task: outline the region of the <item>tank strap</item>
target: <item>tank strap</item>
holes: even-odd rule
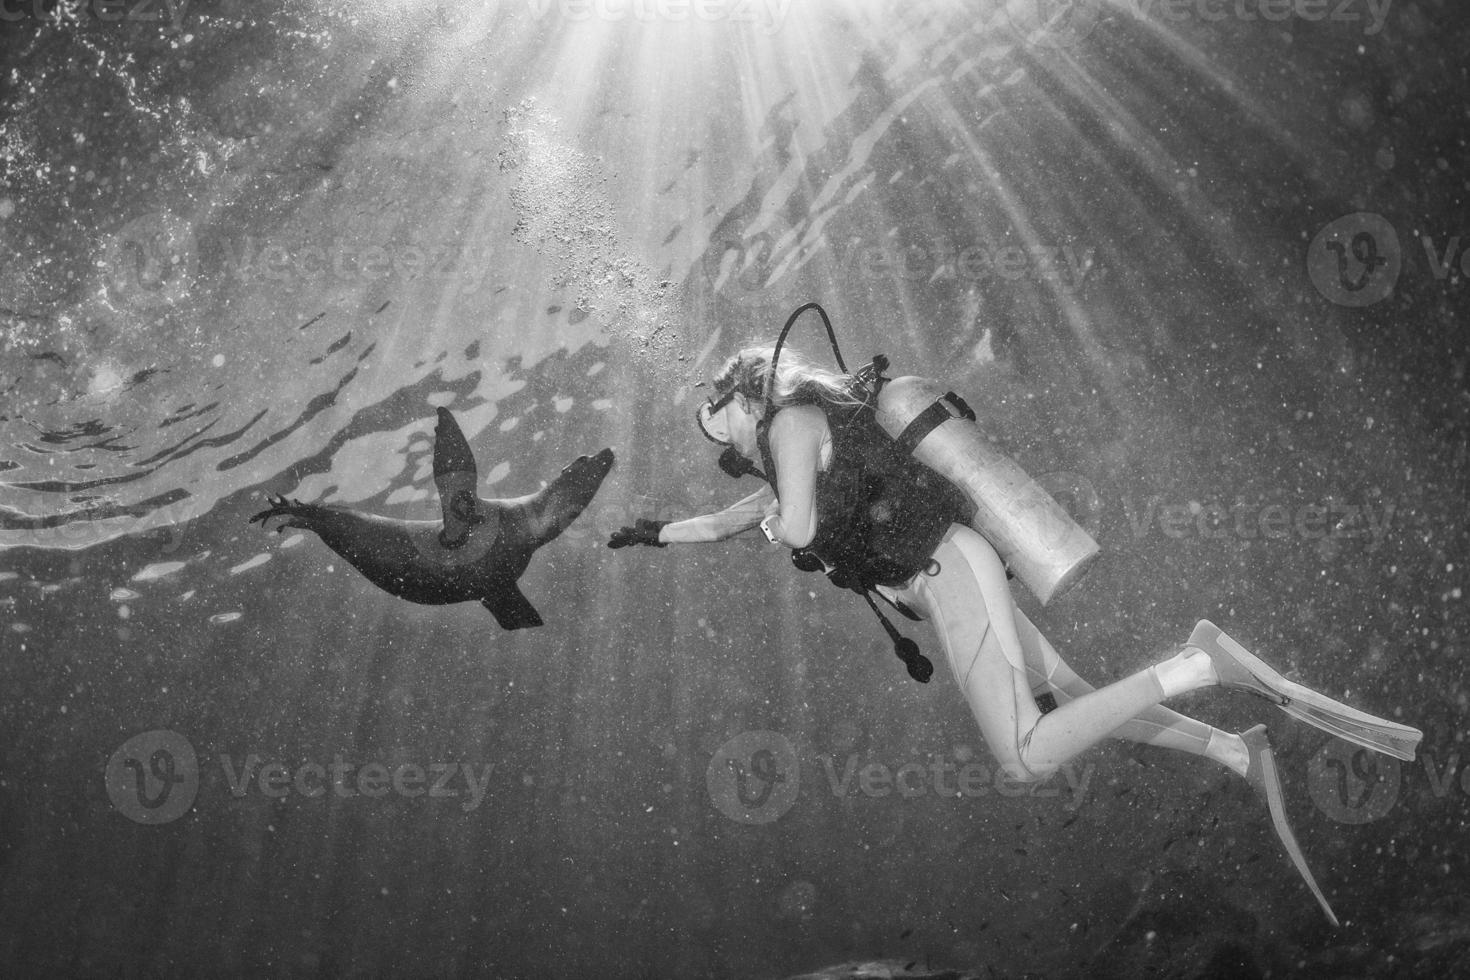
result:
[[[940,425],[954,418],[961,418],[971,421],[976,421],[976,415],[963,398],[951,390],[946,393],[929,406],[909,423],[895,441],[904,455],[911,455],[918,444]]]

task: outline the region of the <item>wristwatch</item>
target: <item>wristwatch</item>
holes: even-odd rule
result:
[[[772,515],[765,518],[761,521],[759,526],[768,541],[773,544],[779,544],[779,541],[772,531],[769,525],[770,520],[777,515]]]

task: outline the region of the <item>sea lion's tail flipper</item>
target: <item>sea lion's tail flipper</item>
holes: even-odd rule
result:
[[[537,611],[513,582],[498,587],[495,592],[481,599],[482,605],[493,614],[500,625],[505,631],[543,626],[544,622]]]
[[[477,472],[474,457],[467,440],[450,412],[441,406],[437,411],[433,465],[435,483],[440,497],[443,526],[439,541],[447,547],[454,547],[463,543],[470,527],[483,522],[484,518],[479,511],[477,493]]]

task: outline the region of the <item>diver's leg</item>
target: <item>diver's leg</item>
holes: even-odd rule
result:
[[[1203,754],[1222,762],[1248,779],[1267,801],[1274,826],[1292,860],[1334,926],[1337,920],[1311,873],[1287,821],[1279,780],[1262,725],[1236,737],[1160,708],[1158,702],[1173,692],[1219,683],[1214,671],[1199,671],[1200,651],[1184,654],[1104,688],[1093,689],[1065,664],[1040,634],[1011,603],[998,557],[982,538],[978,549],[953,528],[935,555],[942,565],[935,575],[921,574],[911,583],[910,594],[926,609],[937,627],[953,668],[994,755],[1015,778],[1039,778],[1109,734],[1152,741],[1163,732],[1190,751],[1199,751],[1198,738],[1207,730]],[[1069,700],[1042,717],[1025,682],[1028,674]],[[1000,635],[1007,623],[1013,631],[1010,637]],[[1185,668],[1170,676],[1169,666]]]
[[[1203,653],[1182,655],[1102,688],[1082,694],[1043,717],[1031,696],[1021,641],[1003,567],[993,548],[971,529],[956,524],[947,535],[936,556],[941,566],[935,576],[920,575],[920,584],[960,685],[994,755],[1018,778],[1042,779],[1073,757],[1170,695],[1213,683],[1213,671]]]
[[[1156,704],[1126,722],[1112,733],[1112,737],[1205,756],[1244,775],[1249,751],[1240,737]],[[1077,674],[1022,611],[1017,609],[1014,614],[1033,690],[1039,685],[1053,693],[1059,706],[1094,691],[1095,687]]]

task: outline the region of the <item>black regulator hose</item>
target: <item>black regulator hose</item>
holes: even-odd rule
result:
[[[829,316],[818,302],[812,301],[799,306],[790,314],[783,327],[776,342],[763,394],[767,420],[772,412],[771,398],[775,382],[777,366],[788,335],[801,315],[810,310],[815,310],[824,324],[837,365],[843,374],[847,374],[848,370],[842,357]]]

